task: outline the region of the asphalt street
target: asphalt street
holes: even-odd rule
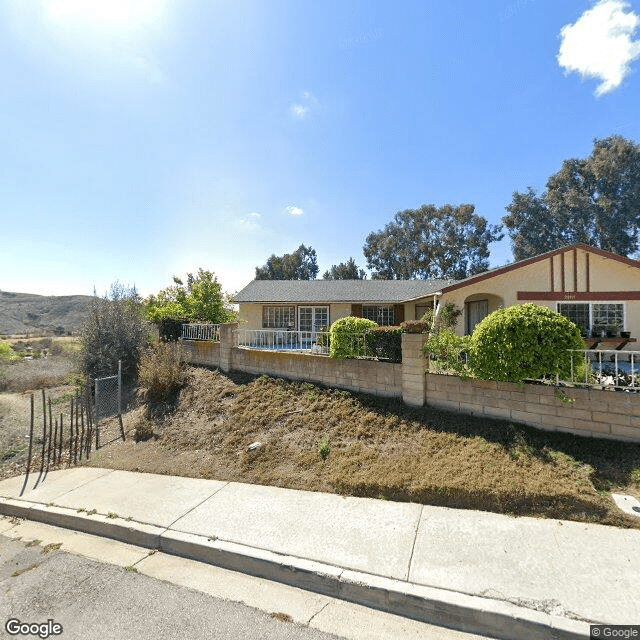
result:
[[[0,615],[3,637],[22,638],[26,636],[11,636],[6,627],[7,620],[16,619],[23,623],[46,623],[50,620],[62,626],[62,634],[49,637],[67,640],[152,640],[238,640],[329,640],[337,637],[296,623],[278,620],[268,613],[237,603],[215,598],[203,593],[149,577],[121,567],[96,562],[87,558],[46,547],[0,537]]]

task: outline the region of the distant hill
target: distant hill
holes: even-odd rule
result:
[[[88,304],[92,298],[84,295],[60,296],[43,296],[34,294],[16,293],[0,291],[0,335],[10,335],[43,332],[48,332],[60,334],[75,333],[80,329],[88,313]]]

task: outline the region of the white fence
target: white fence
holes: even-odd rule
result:
[[[203,340],[220,341],[220,324],[183,324],[181,334],[182,339],[189,340]]]
[[[310,331],[294,331],[274,329],[251,330],[243,329],[238,329],[236,333],[238,338],[238,346],[248,348],[287,351],[308,352],[320,354],[328,354],[329,348],[328,337],[325,333]]]
[[[640,392],[640,351],[600,350],[586,350],[570,350],[571,356],[571,370],[569,379],[564,379],[558,376],[554,379],[531,380],[531,382],[539,382],[552,383],[557,385],[583,387],[598,389],[618,389],[636,392]],[[449,367],[446,362],[434,358],[429,360],[428,370],[432,373],[442,373],[458,375],[467,369],[469,361],[469,355],[464,351],[460,357],[460,370]]]
[[[640,351],[598,350],[571,350],[571,380],[565,382],[583,386],[640,390]]]

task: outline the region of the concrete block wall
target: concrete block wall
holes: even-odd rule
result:
[[[480,416],[509,420],[547,430],[568,432],[578,435],[640,442],[640,394],[589,389],[563,389],[565,395],[575,402],[566,403],[559,399],[553,387],[543,385],[527,384],[522,388],[515,384],[491,381],[463,380],[456,376],[426,374],[425,403],[431,407]]]
[[[181,340],[185,360],[191,364],[218,367],[220,366],[220,342],[188,340]]]
[[[246,349],[235,347],[233,351],[233,369],[242,371],[317,383],[328,386],[363,392],[386,397],[402,397],[402,365],[398,364],[365,360],[340,360],[318,355],[277,351]]]

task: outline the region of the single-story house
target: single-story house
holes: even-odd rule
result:
[[[286,329],[304,331],[316,331],[328,326],[337,319],[348,315],[369,318],[381,325],[396,325],[405,320],[419,319],[429,307],[451,302],[464,311],[455,330],[461,335],[471,333],[476,324],[497,308],[530,302],[546,306],[567,316],[590,335],[595,328],[617,326],[618,330],[631,332],[632,337],[640,337],[640,262],[582,244],[576,244],[497,268],[459,281],[443,280],[318,280],[310,281],[254,280],[238,293],[236,299],[239,304],[241,326],[246,329]]]

